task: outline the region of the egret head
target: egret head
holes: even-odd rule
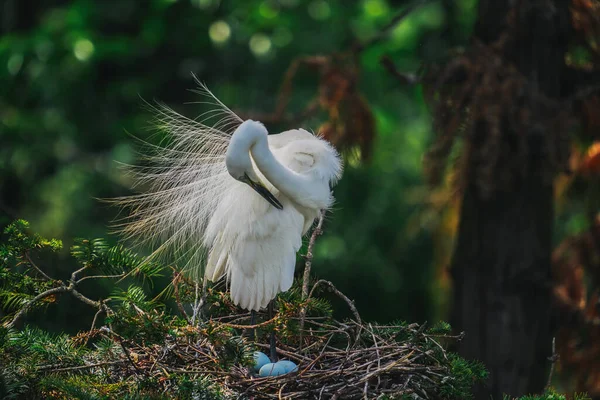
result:
[[[253,139],[248,135],[234,135],[228,148],[226,154],[225,161],[228,172],[233,178],[248,185],[253,189],[267,201],[277,209],[283,209],[281,202],[268,190],[260,180],[253,167],[251,159],[248,152],[248,141]],[[243,123],[241,127],[251,130],[257,127],[245,123],[246,127]],[[251,135],[254,132],[248,131]],[[260,124],[263,129],[265,128]]]

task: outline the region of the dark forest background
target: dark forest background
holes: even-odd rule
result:
[[[556,367],[555,385],[600,396],[598,291],[600,259],[599,186],[600,169],[598,73],[600,33],[600,4],[595,0],[450,0],[428,1],[227,0],[69,1],[4,0],[0,5],[0,227],[17,218],[28,219],[36,232],[63,240],[67,249],[76,237],[104,237],[116,244],[118,236],[107,236],[108,226],[119,211],[95,200],[131,193],[130,181],[117,164],[136,161],[135,144],[128,132],[145,139],[152,133],[144,101],[158,100],[191,118],[205,111],[194,92],[194,75],[239,115],[264,121],[271,133],[298,126],[322,132],[344,152],[347,169],[335,190],[336,204],[315,247],[314,274],[330,281],[355,302],[364,319],[386,322],[401,320],[416,322],[447,320],[467,335],[458,349],[464,355],[482,360],[491,371],[491,383],[479,391],[479,398],[539,391],[546,385],[554,336],[561,358]],[[82,305],[68,303],[29,315],[28,320],[50,330],[74,333],[89,326],[93,315]],[[54,276],[70,275],[68,251],[45,261]],[[108,292],[110,288],[89,287],[91,291]]]

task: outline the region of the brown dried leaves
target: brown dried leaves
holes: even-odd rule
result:
[[[600,395],[600,309],[599,305],[600,285],[600,216],[599,214],[591,228],[582,234],[568,238],[553,252],[553,269],[555,284],[553,292],[556,305],[560,313],[561,327],[557,335],[558,352],[560,356],[560,366],[567,375],[572,375],[575,381],[577,391],[586,391],[592,397]]]

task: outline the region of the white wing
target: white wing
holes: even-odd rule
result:
[[[186,270],[201,268],[205,250],[202,245],[204,234],[215,210],[238,184],[227,172],[225,164],[225,155],[231,135],[242,120],[214,96],[202,83],[197,93],[209,98],[206,103],[214,108],[200,117],[203,123],[184,117],[162,104],[154,108],[158,129],[166,130],[172,140],[166,145],[157,146],[146,143],[143,157],[147,165],[141,166],[126,166],[134,178],[135,186],[144,190],[142,194],[114,199],[113,202],[127,209],[129,215],[116,224],[116,228],[128,238],[153,249],[152,257],[168,256],[168,261],[182,262]],[[207,120],[217,121],[208,127]]]
[[[210,256],[207,264],[206,277],[214,281],[226,274],[230,289],[232,301],[243,308],[255,311],[266,306],[279,292],[288,290],[292,286],[296,257],[296,252],[300,249],[302,242],[302,231],[305,219],[303,215],[287,202],[283,201],[283,210],[275,209],[248,187],[235,188],[236,195],[225,199],[217,210],[207,230],[207,240],[212,238]],[[219,217],[227,214],[227,218]]]

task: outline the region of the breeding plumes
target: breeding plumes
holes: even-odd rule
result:
[[[342,165],[338,153],[327,141],[302,129],[295,129],[271,136],[260,122],[241,119],[214,96],[205,86],[201,85],[198,93],[208,98],[214,109],[204,115],[204,123],[189,119],[162,105],[155,108],[159,128],[168,130],[172,141],[164,146],[145,145],[150,154],[144,157],[148,165],[130,168],[137,185],[145,193],[117,199],[116,202],[129,210],[129,215],[122,221],[121,230],[126,236],[153,247],[152,257],[166,257],[181,264],[184,273],[197,280],[203,277],[214,282],[225,276],[234,303],[245,309],[256,311],[265,307],[279,292],[288,290],[292,284],[297,251],[301,248],[302,239],[321,211],[329,208],[334,203],[330,187],[341,177]],[[211,127],[207,119],[217,120]]]

